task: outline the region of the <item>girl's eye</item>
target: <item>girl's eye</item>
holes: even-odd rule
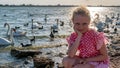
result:
[[[87,25],[87,23],[83,23],[82,25]]]
[[[76,25],[81,25],[78,23],[76,23]]]
[[[78,26],[80,25],[84,25],[83,26],[87,25],[87,23],[81,23],[83,24],[77,23],[74,24]]]

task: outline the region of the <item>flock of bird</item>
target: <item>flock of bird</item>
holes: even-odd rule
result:
[[[0,38],[0,47],[6,47],[10,45],[14,45],[13,38],[14,37],[26,36],[27,32],[25,31],[20,31],[16,29],[19,29],[20,27],[11,28],[9,23],[4,23],[4,27],[7,27],[6,37],[7,35],[8,39],[1,37]],[[56,19],[57,23],[57,24],[53,24],[53,26],[51,26],[51,32],[49,36],[50,36],[51,41],[53,41],[55,36],[53,35],[58,32],[58,24],[59,19]],[[39,29],[43,29],[43,25],[40,23],[33,23],[33,18],[32,20],[32,24],[31,29],[37,29],[35,28]],[[25,44],[21,43],[19,44],[23,46],[22,47],[32,46],[32,42],[31,44]],[[35,41],[35,37],[34,35],[32,39],[28,39],[31,41],[29,42]],[[64,24],[64,22],[63,21],[59,22],[61,23],[60,26],[63,26]],[[29,23],[25,24],[24,25],[24,26],[28,26]]]
[[[94,18],[93,22],[97,28],[98,31],[101,32],[105,32],[103,31],[107,32],[105,31],[110,32],[109,28],[110,30],[111,28],[114,29],[114,33],[116,33],[118,28],[115,26],[120,25],[120,16],[118,12],[117,16],[114,15],[110,17],[107,15],[105,15],[105,21],[101,21],[99,15],[100,14],[95,14],[95,20]]]
[[[4,27],[7,27],[7,31],[6,35],[8,38],[8,39],[0,37],[0,47],[5,47],[10,45],[14,45],[13,38],[13,37],[26,36],[27,32],[25,31],[18,31],[17,29],[21,28],[19,27],[11,28],[9,23],[4,23]],[[97,30],[101,30],[99,31],[103,30],[106,24],[110,24],[106,22],[113,22],[113,19],[116,19],[118,21],[119,21],[119,16],[120,16],[118,13],[116,18],[114,17],[113,15],[110,19],[106,14],[105,19],[106,17],[105,22],[106,23],[102,23],[99,18],[99,14],[94,15],[97,17],[93,20],[93,23],[95,23],[95,26],[99,29]],[[58,26],[64,26],[64,22],[63,21],[59,21],[59,19],[56,19],[57,22],[54,24],[53,25],[52,27],[51,25],[50,32],[51,30],[49,37],[50,35],[50,40],[53,41],[55,37],[54,34],[57,33],[58,33],[59,29],[58,30]],[[41,23],[37,22],[35,22],[35,24],[33,19],[31,19],[32,22],[31,29],[43,29],[43,25]],[[27,44],[19,43],[23,46],[22,47],[28,46],[32,46],[32,44]],[[31,41],[29,42],[35,41],[35,37],[34,35],[32,39],[28,39]],[[25,23],[24,26],[28,26],[29,24],[30,23]],[[119,25],[120,23],[120,22],[117,22],[116,21],[116,25]],[[117,28],[115,28],[114,31],[117,31]],[[45,17],[45,22],[47,22],[47,20]],[[106,26],[107,28],[109,27],[107,26]]]

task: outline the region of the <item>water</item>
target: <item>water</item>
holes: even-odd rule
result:
[[[17,26],[18,28],[19,26],[21,31],[26,31],[27,33],[27,35],[25,36],[29,37],[35,35],[33,36],[37,36],[37,38],[40,36],[44,36],[49,37],[50,32],[50,28],[53,24],[57,24],[56,23],[55,19],[57,19],[61,20],[65,22],[65,26],[64,26],[65,31],[61,31],[64,29],[62,29],[63,27],[59,27],[59,30],[62,30],[57,34],[60,35],[67,35],[69,34],[69,30],[65,30],[67,29],[71,29],[72,28],[68,26],[69,18],[68,19],[69,15],[68,12],[70,12],[70,9],[73,7],[59,7],[61,9],[58,9],[58,7],[4,7],[0,7],[0,23],[1,21],[0,30],[1,34],[0,35],[1,37],[5,37],[7,30],[8,29],[3,27],[6,22],[10,24],[10,28],[11,27],[13,28]],[[36,21],[42,23],[44,29],[38,30],[40,29],[34,29],[32,34],[32,31],[31,26],[32,22],[31,19],[35,19],[34,20],[35,23]],[[26,38],[22,39],[23,41],[20,40],[20,38],[14,38],[15,40],[14,39],[15,43],[15,46],[20,45],[18,44],[24,41],[26,41]],[[45,18],[45,14],[47,14],[47,23],[45,23],[44,18]],[[29,24],[27,27],[23,25],[26,23],[30,23]],[[28,38],[27,40],[29,41]]]
[[[13,46],[17,47],[21,47],[20,43],[25,43],[23,44],[30,43],[30,40],[28,39],[32,38],[33,35],[36,36],[36,40],[34,44],[33,42],[34,47],[37,46],[43,46],[48,45],[67,44],[65,38],[61,38],[62,36],[66,36],[70,34],[73,30],[71,26],[69,25],[70,21],[71,10],[75,8],[76,7],[0,7],[0,37],[4,37],[7,38],[6,34],[7,30],[7,28],[4,28],[4,23],[9,23],[12,28],[16,27],[16,26],[21,28],[17,30],[24,31],[28,32],[27,33],[25,37],[14,37],[14,41],[15,45]],[[100,15],[100,19],[103,23],[105,20],[105,15],[109,15],[107,16],[110,17],[114,14],[115,18],[118,12],[120,15],[120,7],[88,7],[91,13],[91,17],[93,20],[95,13],[98,13]],[[59,26],[59,31],[60,32],[56,33],[56,37],[54,41],[51,42],[49,38],[50,31],[50,27],[54,24],[56,24],[56,19],[60,19],[59,20],[64,22],[66,24],[63,26]],[[3,64],[9,62],[7,61],[12,62],[17,60],[10,56],[9,51],[5,52],[4,53],[1,49],[0,54],[0,64]],[[33,33],[31,27],[32,22],[31,20],[32,18],[34,22],[38,22],[42,24],[43,25],[43,29],[33,29]],[[65,48],[65,46],[62,50],[56,49],[58,50],[54,49],[52,50],[56,51],[60,51],[64,50]],[[47,13],[47,22],[45,22],[45,16]],[[28,27],[23,25],[27,23],[29,23]],[[120,28],[119,26],[116,27],[118,27]],[[118,31],[120,32],[119,29]],[[45,51],[44,49],[43,51]]]
[[[50,32],[50,28],[53,24],[57,24],[56,23],[55,19],[58,19],[65,22],[65,23],[64,27],[59,26],[59,30],[60,30],[57,35],[68,35],[73,31],[69,25],[70,20],[71,10],[75,8],[76,7],[0,7],[0,25],[1,23],[0,28],[0,37],[6,37],[7,28],[4,28],[4,23],[9,23],[12,28],[16,27],[20,27],[20,29],[18,30],[25,31],[27,32],[26,36],[29,37],[34,36],[32,35],[37,36],[38,39],[40,39],[39,37],[45,36],[43,37],[49,37]],[[94,14],[99,12],[101,21],[104,21],[105,17],[105,15],[108,15],[110,18],[113,13],[116,14],[120,12],[119,8],[120,8],[120,7],[89,7],[88,8],[91,12],[91,17],[94,18]],[[32,34],[32,31],[31,26],[32,22],[31,20],[32,18],[34,22],[37,22],[42,23],[44,29],[34,29]],[[24,38],[14,38],[15,43],[15,47],[16,46],[23,42],[27,41],[28,44],[29,42],[28,38],[22,37]],[[47,23],[45,23],[44,18],[45,18],[45,14],[47,14]],[[28,27],[23,25],[27,23],[29,23]],[[37,41],[36,42],[37,44]]]

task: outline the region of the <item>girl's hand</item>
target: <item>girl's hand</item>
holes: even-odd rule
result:
[[[76,60],[73,65],[73,67],[77,65],[78,64],[85,64],[89,63],[85,60],[87,59],[76,59]]]
[[[83,59],[83,63],[81,64],[87,64],[89,62],[85,59]]]
[[[76,29],[75,25],[73,28],[74,30],[78,35],[79,36],[81,37],[82,35],[82,33]]]
[[[79,64],[83,64],[84,62],[83,58],[82,60],[81,58],[79,61]]]
[[[79,62],[79,64],[87,64],[89,62],[85,59],[80,59]]]

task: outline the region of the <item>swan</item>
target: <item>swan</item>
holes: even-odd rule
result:
[[[64,26],[64,21],[60,21],[60,26]]]
[[[43,29],[43,26],[42,25],[37,23],[33,23],[32,28],[33,29],[38,28],[39,29]]]
[[[5,23],[4,26],[5,28],[7,25],[8,29],[6,35],[9,36],[10,26],[8,23]]]
[[[95,26],[94,29],[97,29],[97,31],[102,32],[105,26],[103,22],[99,20],[101,19],[100,18],[99,14],[96,13],[95,16],[95,20],[94,18],[93,22]]]
[[[16,31],[16,29],[14,28],[11,29],[15,32],[13,32],[13,36],[25,36],[27,32],[20,31]],[[5,35],[9,36],[10,26],[7,22],[6,24],[5,22],[4,27],[8,26],[7,34]]]
[[[12,34],[13,29],[11,27],[10,34],[9,40],[5,38],[0,37],[0,47],[6,47],[10,45],[14,45],[13,40],[13,32]]]
[[[32,36],[34,37],[30,39],[31,45],[33,41],[35,44],[35,36]]]
[[[119,20],[120,14],[118,12],[116,19],[117,20]]]
[[[57,33],[59,29],[58,25],[59,25],[58,21],[59,23],[59,19],[56,19],[57,23],[55,24],[53,24],[52,29],[53,29],[53,33]]]
[[[54,35],[52,25],[51,28],[51,32],[49,36],[50,36],[50,40],[53,41],[55,36]]]
[[[13,31],[13,36],[17,36],[17,37],[21,36],[25,36],[27,32],[23,31],[16,31],[16,29],[14,27],[13,29],[14,33]]]
[[[32,24],[31,28],[34,29],[38,28],[39,29],[43,29],[43,27],[41,23],[37,22],[38,23],[33,23],[33,18],[32,20]]]

